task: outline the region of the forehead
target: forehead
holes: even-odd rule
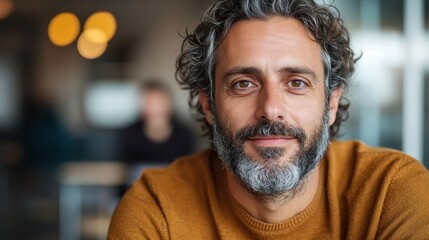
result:
[[[218,50],[218,66],[223,67],[234,65],[251,66],[257,65],[266,66],[283,67],[287,65],[301,65],[317,70],[321,69],[323,75],[323,69],[320,46],[314,39],[310,32],[306,30],[302,23],[295,19],[283,17],[272,17],[264,20],[241,20],[234,23],[231,27],[224,39],[220,44]]]

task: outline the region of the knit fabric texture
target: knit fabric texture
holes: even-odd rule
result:
[[[429,172],[417,161],[399,151],[369,147],[358,141],[339,142],[334,140],[319,165],[320,176],[317,192],[311,203],[304,210],[293,217],[276,224],[268,223],[256,219],[235,201],[229,192],[226,180],[226,171],[215,152],[208,149],[190,156],[180,158],[168,167],[161,169],[146,170],[123,197],[114,212],[108,232],[108,239],[219,239],[382,239],[429,239]]]

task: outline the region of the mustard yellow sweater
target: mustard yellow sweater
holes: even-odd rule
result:
[[[308,207],[297,215],[280,223],[274,224],[265,223],[254,218],[230,197],[226,182],[225,172],[215,152],[208,150],[186,157],[180,158],[167,168],[155,170],[147,170],[139,180],[135,182],[119,203],[112,218],[107,239],[229,239],[391,239],[429,239],[429,173],[422,165],[413,159],[397,151],[368,147],[358,142],[332,142],[326,155],[320,164],[321,175],[317,193]]]

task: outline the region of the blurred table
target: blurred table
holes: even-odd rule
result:
[[[81,239],[82,229],[82,187],[118,187],[127,183],[127,167],[125,164],[113,162],[76,162],[64,164],[60,169],[60,240],[70,240]],[[100,230],[105,232],[105,229]]]

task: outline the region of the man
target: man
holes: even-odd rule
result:
[[[158,80],[150,80],[142,83],[140,90],[140,119],[136,122],[121,131],[119,142],[119,149],[120,159],[132,165],[146,164],[163,165],[170,163],[176,158],[180,156],[190,154],[194,148],[194,138],[190,131],[176,121],[173,116],[172,103],[171,95],[169,89]]]
[[[347,116],[348,102],[341,96],[353,72],[355,59],[350,45],[348,32],[332,7],[319,6],[311,0],[224,0],[211,7],[193,33],[186,36],[181,54],[177,62],[179,82],[190,91],[190,103],[200,114],[199,119],[213,140],[213,148],[178,160],[166,169],[147,172],[124,197],[114,213],[109,231],[110,239],[377,239],[424,239],[429,237],[429,173],[420,163],[397,151],[371,148],[359,142],[330,141],[337,135],[341,123]]]

